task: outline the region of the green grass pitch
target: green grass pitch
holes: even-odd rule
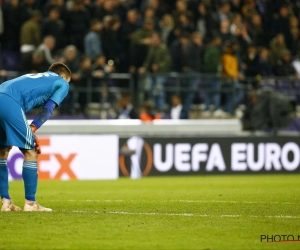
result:
[[[0,249],[115,249],[201,249],[205,250],[224,249],[228,250],[259,249],[300,249],[300,242],[275,242],[271,243],[261,242],[261,235],[292,235],[296,237],[300,234],[300,186],[299,175],[250,175],[246,176],[209,176],[187,177],[150,177],[134,180],[122,178],[114,181],[39,181],[38,200],[41,204],[52,208],[55,212],[49,213],[34,213],[30,212],[8,213],[0,212]],[[11,195],[17,205],[23,206],[23,181],[10,182]]]

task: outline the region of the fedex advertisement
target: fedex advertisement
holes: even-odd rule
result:
[[[119,139],[117,135],[55,135],[53,136],[39,136],[39,139],[42,152],[38,159],[38,164],[39,180],[88,180],[111,179],[116,179],[119,177],[118,156]],[[22,179],[22,175],[23,155],[18,148],[14,147],[9,154],[8,160],[9,176],[9,180],[17,180]]]

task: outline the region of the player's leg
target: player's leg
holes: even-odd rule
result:
[[[30,128],[25,115],[20,105],[11,98],[5,95],[1,95],[0,101],[0,126],[5,133],[0,139],[0,144],[7,145],[12,145],[17,147],[21,150],[24,155],[24,159],[22,175],[23,177],[25,189],[25,197],[30,199],[25,199],[25,203],[24,210],[27,209],[27,211],[44,211],[41,206],[38,205],[35,200],[35,195],[37,187],[37,159],[38,155],[35,149],[35,141],[34,136]],[[7,107],[9,107],[9,112],[7,112]],[[5,109],[1,107],[6,107]],[[26,203],[28,200],[28,204]]]
[[[7,211],[5,212],[14,211],[21,211],[21,210],[18,206],[14,205],[10,197],[9,193],[8,174],[7,158],[11,147],[0,145],[0,192],[2,204],[1,211]]]
[[[37,189],[38,183],[38,169],[37,165],[38,153],[34,150],[30,150],[24,149],[20,149],[24,156],[22,175],[24,183],[25,195],[25,200],[24,211],[52,211],[52,209],[43,207],[36,202],[36,197],[35,197]]]

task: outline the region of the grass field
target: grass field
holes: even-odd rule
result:
[[[38,200],[41,204],[52,208],[55,212],[49,213],[0,213],[0,249],[158,249],[204,249],[208,250],[219,249],[238,250],[249,249],[300,249],[300,242],[275,242],[271,243],[261,242],[261,235],[294,235],[296,240],[300,232],[300,175],[261,175],[259,176],[232,176],[145,178],[138,180],[122,179],[115,181],[71,181],[67,182],[43,181],[39,182]],[[16,204],[23,207],[23,182],[11,182],[10,186],[11,194]]]

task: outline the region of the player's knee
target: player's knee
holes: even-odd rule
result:
[[[20,149],[22,152],[24,156],[24,161],[37,161],[38,157],[38,153],[34,150],[30,150]]]
[[[0,150],[0,158],[1,158],[4,159],[2,158],[7,159],[9,152],[11,149],[11,147],[7,147],[7,148]]]

